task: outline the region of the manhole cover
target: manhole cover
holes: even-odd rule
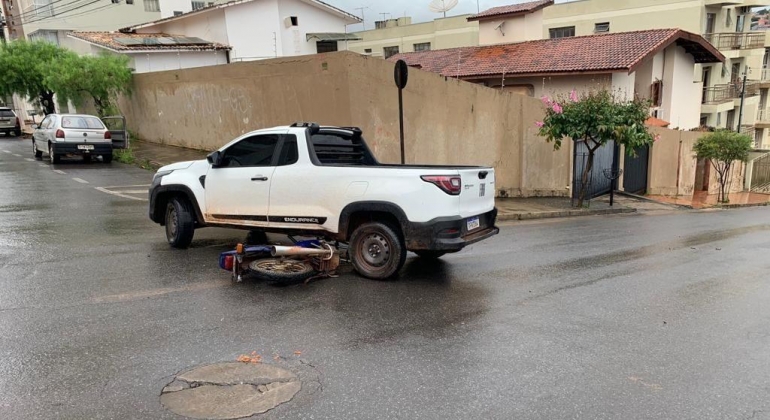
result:
[[[220,419],[232,419],[246,417],[265,412],[291,400],[301,388],[301,383],[298,377],[290,371],[273,365],[236,362],[230,362],[198,367],[177,375],[174,381],[170,383],[162,390],[160,401],[169,410],[181,415],[193,418]]]

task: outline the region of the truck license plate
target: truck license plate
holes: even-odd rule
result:
[[[467,220],[467,231],[471,231],[480,227],[480,221],[479,217],[474,217]]]
[[[79,150],[93,150],[94,148],[94,146],[92,145],[79,145],[77,146]]]

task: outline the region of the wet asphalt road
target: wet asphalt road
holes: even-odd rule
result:
[[[217,267],[217,255],[244,237],[240,231],[199,230],[191,250],[169,250],[160,227],[148,221],[143,191],[152,173],[120,164],[65,162],[53,168],[48,162],[31,160],[30,142],[0,137],[0,419],[180,418],[161,407],[158,394],[174,373],[195,365],[231,360],[256,350],[270,362],[275,353],[315,374],[321,386],[306,386],[296,399],[262,416],[266,418],[543,419],[770,419],[770,208],[573,219],[504,226],[500,235],[432,265],[411,258],[397,282],[365,281],[346,270],[341,277],[298,286],[274,287],[254,280],[234,285]]]

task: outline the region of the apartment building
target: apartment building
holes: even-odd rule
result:
[[[354,33],[361,40],[349,41],[348,49],[357,53],[386,58],[399,53],[419,51],[435,50],[467,46],[476,46],[479,42],[479,24],[475,21],[468,21],[470,14],[451,17],[441,18],[428,22],[413,24],[410,17],[403,17],[395,19],[389,19],[375,22],[375,30],[361,31]]]
[[[8,25],[9,39],[44,40],[80,52],[77,48],[83,48],[83,44],[67,37],[67,33],[73,31],[97,31],[114,30],[121,27],[160,18],[160,0],[0,0],[12,11],[17,13]]]

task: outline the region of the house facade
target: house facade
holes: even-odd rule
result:
[[[235,62],[336,51],[344,48],[344,42],[354,37],[346,32],[347,26],[361,21],[358,17],[318,0],[238,0],[204,7],[190,12],[124,28],[119,31],[126,33],[145,34],[163,33],[198,38],[231,47],[230,60]]]
[[[693,129],[700,125],[700,101],[701,83],[695,79],[693,70],[696,64],[721,63],[725,57],[700,35],[676,29],[662,29],[543,40],[400,54],[389,59],[394,60],[403,59],[410,66],[494,88],[536,97],[566,97],[574,88],[578,93],[599,88],[611,90],[622,97],[629,98],[636,96],[651,100],[653,116],[669,122],[672,128]]]

